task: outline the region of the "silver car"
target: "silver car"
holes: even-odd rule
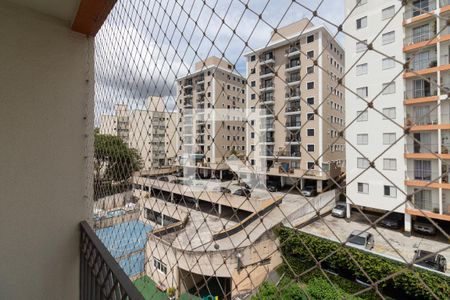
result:
[[[333,216],[339,218],[345,218],[346,214],[346,205],[344,204],[338,204],[332,209],[331,214]]]
[[[350,234],[350,235],[346,244],[358,248],[363,249],[372,250],[374,246],[374,235],[368,232],[363,232],[356,230]]]

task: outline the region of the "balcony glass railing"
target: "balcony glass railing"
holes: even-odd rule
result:
[[[412,116],[408,116],[405,121],[406,126],[423,125],[434,125],[438,124],[438,117],[437,112],[438,111],[434,110],[433,111],[429,111],[425,112],[422,114],[416,114]]]
[[[410,99],[427,97],[436,96],[437,94],[437,90],[434,86],[434,88],[420,89],[414,89],[406,90],[405,93],[405,99]]]
[[[439,175],[438,171],[435,171],[431,169],[414,169],[416,170],[406,171],[406,179],[408,180],[412,180],[429,181],[438,182],[439,176]]]
[[[291,61],[285,65],[285,68],[288,69],[296,67],[299,67],[300,65],[300,61],[298,60],[295,60]]]
[[[299,74],[295,74],[297,75],[290,76],[287,78],[287,82],[290,83],[291,83],[295,82],[300,81],[301,78]]]
[[[436,2],[434,1],[423,1],[424,4],[420,6],[416,6],[412,3],[411,6],[407,6],[405,10],[404,17],[406,19],[412,18],[415,17],[431,12],[436,9]]]
[[[417,71],[429,68],[432,68],[437,66],[437,58],[436,53],[428,53],[428,55],[422,56],[420,52],[414,56],[410,62],[409,66],[411,71]]]
[[[292,106],[288,106],[285,108],[285,112],[297,112],[301,111],[301,107],[298,105],[294,105]]]
[[[260,85],[260,89],[270,88],[274,87],[274,83],[272,81],[270,82],[264,82]]]
[[[428,143],[414,142],[410,142],[405,145],[405,152],[408,153],[438,153],[438,151],[439,145],[435,143],[432,144]]]
[[[300,51],[300,48],[298,47],[289,47],[289,48],[285,50],[286,55],[287,54],[296,53]]]
[[[433,39],[436,35],[436,33],[431,31],[427,31],[419,34],[409,35],[404,39],[404,43],[405,45],[409,45],[426,41]]]
[[[288,120],[286,123],[286,127],[299,127],[301,126],[301,122],[300,121],[296,121]]]

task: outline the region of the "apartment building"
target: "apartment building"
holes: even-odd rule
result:
[[[147,100],[145,109],[129,110],[127,106],[122,104],[116,106],[114,115],[102,115],[100,118],[100,133],[116,135],[120,137],[132,148],[137,149],[143,161],[144,170],[149,170],[165,166],[169,166],[175,163],[179,146],[178,142],[179,138],[176,128],[178,127],[179,118],[177,112],[169,112],[166,108],[166,98],[161,97],[151,96]]]
[[[344,50],[323,25],[316,26],[305,19],[296,22],[277,29],[266,46],[246,54],[248,79],[247,94],[247,108],[250,113],[247,129],[247,155],[255,172],[269,175],[274,180],[280,180],[281,185],[300,182],[301,187],[314,185],[320,192],[324,183],[332,177],[338,176],[345,165],[345,144],[339,133],[344,127],[345,104],[343,87],[337,84],[344,71]]]
[[[177,92],[178,90],[177,103],[181,121],[178,130],[180,136],[181,150],[178,155],[181,165],[187,168],[191,166],[202,169],[200,173],[205,176],[215,175],[222,176],[224,170],[229,168],[224,160],[233,154],[239,156],[245,153],[245,121],[243,117],[245,106],[245,79],[234,71],[234,66],[224,59],[213,56],[195,64],[195,71],[178,79]]]
[[[129,142],[129,119],[130,113],[127,106],[123,104],[117,104],[113,115],[100,115],[100,134],[107,134],[119,136],[125,142]]]
[[[347,189],[349,215],[351,203],[366,208],[383,212],[392,210],[405,215],[405,232],[411,232],[411,217],[426,215],[437,220],[450,220],[450,197],[448,179],[448,141],[450,132],[448,90],[450,36],[446,21],[450,7],[448,1],[410,0],[404,8],[400,1],[368,1],[346,0],[346,13],[348,17],[344,30],[355,38],[346,37],[345,42],[347,66],[356,66],[347,71],[347,82],[352,82],[353,93],[347,93],[347,107],[354,108],[346,112],[347,125],[346,138],[353,146],[347,145],[347,182],[351,182]],[[377,51],[366,51],[366,44],[371,42]],[[376,168],[364,171],[374,159]],[[408,68],[404,71],[403,62],[408,62]],[[405,199],[412,200],[405,204]]]

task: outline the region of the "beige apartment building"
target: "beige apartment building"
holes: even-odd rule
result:
[[[205,176],[215,175],[222,176],[223,171],[228,169],[225,159],[233,154],[238,155],[245,155],[245,121],[243,117],[245,108],[245,79],[234,71],[234,66],[224,59],[213,56],[195,64],[195,71],[179,79],[177,89],[177,104],[181,122],[178,129],[182,146],[178,155],[180,164],[186,168],[193,167],[201,169],[201,174]]]
[[[319,192],[327,179],[340,175],[345,165],[345,143],[338,133],[344,129],[344,88],[338,85],[338,80],[344,73],[344,51],[324,25],[316,26],[303,19],[289,25],[277,29],[266,46],[246,54],[248,78],[247,93],[247,107],[250,113],[247,129],[247,154],[254,172],[268,175],[274,180],[279,180],[281,185],[297,183],[302,186],[316,186]]]
[[[120,137],[132,148],[138,150],[143,161],[144,170],[149,170],[165,166],[169,166],[175,163],[179,144],[179,137],[176,129],[178,125],[179,119],[177,112],[171,112],[166,110],[167,101],[166,98],[152,96],[147,99],[147,103],[145,109],[129,110],[127,106],[122,104],[116,106],[115,115],[102,115],[100,119],[100,133],[116,135]]]
[[[123,104],[116,104],[114,115],[101,115],[100,120],[100,133],[103,134],[117,135],[117,136],[121,137],[124,142],[128,142],[129,136],[129,111],[127,106]]]

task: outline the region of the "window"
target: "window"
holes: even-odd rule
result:
[[[307,58],[311,59],[314,58],[314,51],[308,51],[307,54]]]
[[[357,88],[356,92],[358,96],[364,99],[368,97],[368,87],[359,87],[361,88]]]
[[[367,17],[363,17],[356,20],[356,29],[361,29],[367,27]]]
[[[314,120],[314,113],[307,113],[307,120]]]
[[[311,66],[307,67],[307,74],[311,74],[314,73],[314,66]]]
[[[308,82],[307,85],[307,89],[309,90],[314,89],[314,82]]]
[[[386,145],[390,145],[394,143],[396,139],[396,134],[394,133],[383,133],[383,144]]]
[[[356,66],[356,74],[357,76],[364,75],[368,73],[368,64],[366,63],[362,64],[360,64]]]
[[[383,114],[386,115],[382,118],[385,119],[395,119],[396,117],[396,108],[394,107],[391,107],[387,108],[383,108]]]
[[[382,61],[382,70],[390,69],[395,67],[395,57],[391,57],[393,58],[383,58]]]
[[[368,145],[368,134],[357,134],[357,145]]]
[[[315,150],[315,145],[313,144],[308,144],[307,147],[307,151],[310,152],[314,152]]]
[[[251,165],[255,165],[255,160],[253,159],[251,159]]]
[[[252,100],[256,99],[256,94],[251,94],[251,98]]]
[[[314,42],[314,35],[311,35],[307,37],[307,43],[311,43]]]
[[[250,59],[251,61],[255,61],[256,57],[255,55],[252,55]]]
[[[162,261],[155,258],[154,259],[154,267],[160,272],[164,274],[167,274],[167,268],[166,263],[165,265]]]
[[[383,161],[383,169],[386,170],[396,170],[397,168],[396,159],[388,158],[384,158]]]
[[[314,97],[308,97],[307,100],[307,104],[310,105],[314,105]]]
[[[384,33],[382,36],[382,44],[384,45],[392,43],[395,41],[395,31],[390,31],[392,32]]]
[[[251,74],[255,74],[256,72],[255,68],[252,68],[251,70]]]
[[[357,111],[357,122],[366,121],[368,121],[368,111],[366,110],[364,111]]]
[[[394,186],[390,186],[386,185],[384,187],[384,196],[392,197],[396,197],[396,188]]]
[[[251,138],[254,138],[255,137],[255,133],[253,132],[251,132]]]
[[[357,42],[356,45],[356,51],[357,53],[365,51],[367,47],[367,40],[363,40],[365,41]]]
[[[255,87],[256,86],[256,82],[255,81],[251,81],[251,87]]]
[[[369,161],[365,158],[357,158],[357,168],[364,169],[368,168],[369,166]]]
[[[308,170],[314,169],[314,162],[307,162],[307,166]]]
[[[395,13],[395,6],[393,5],[391,6],[386,8],[382,10],[382,20],[385,20],[393,17]]]
[[[314,129],[307,129],[307,136],[314,136]]]
[[[369,192],[369,184],[365,183],[362,183],[358,182],[357,185],[358,193],[368,194]]]
[[[383,83],[382,88],[383,89],[382,93],[383,95],[392,94],[396,92],[396,87],[395,82],[392,82],[388,83]]]

